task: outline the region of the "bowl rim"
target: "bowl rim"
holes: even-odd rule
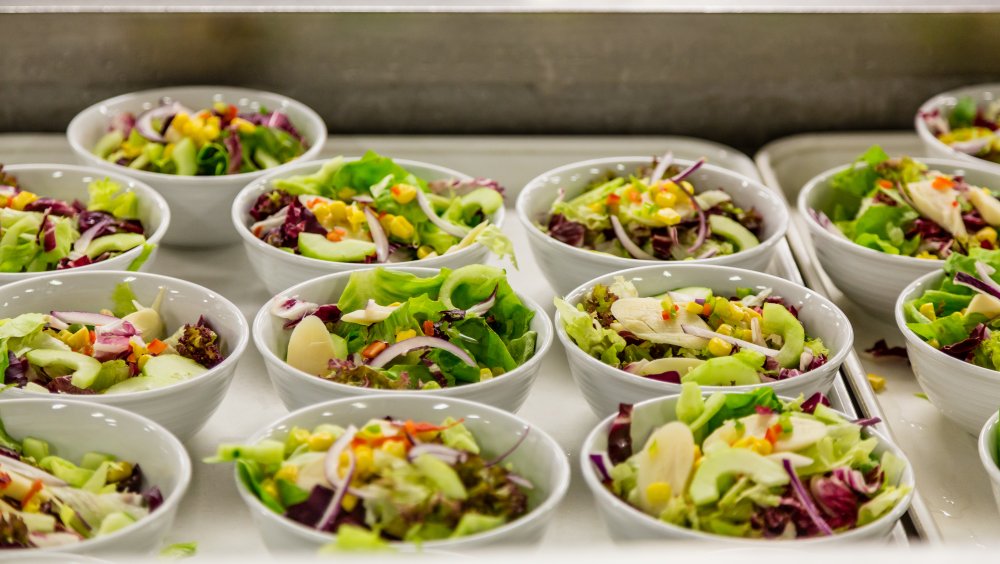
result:
[[[579,460],[584,481],[591,490],[599,504],[611,502],[619,504],[631,513],[638,516],[657,528],[665,540],[679,535],[691,540],[704,540],[737,544],[755,544],[779,542],[779,546],[798,546],[808,544],[822,544],[850,539],[875,526],[885,519],[891,518],[893,522],[898,521],[908,510],[916,490],[916,481],[912,464],[902,449],[887,435],[871,427],[864,427],[861,432],[878,439],[881,446],[890,451],[905,463],[905,469],[900,481],[910,487],[910,491],[887,513],[870,523],[850,530],[832,535],[799,539],[775,539],[732,537],[695,530],[665,522],[645,513],[608,491],[598,479],[589,457],[590,453],[587,449],[601,433],[606,433],[617,414],[612,414],[603,418],[587,435],[582,444],[579,456]],[[679,393],[634,403],[633,409],[661,404],[679,398]],[[848,420],[854,419],[838,409],[834,411]],[[778,396],[781,401],[793,401],[783,396]],[[716,393],[703,391],[703,397]],[[904,479],[908,474],[909,480]]]
[[[146,243],[156,248],[167,232],[171,222],[171,213],[170,208],[163,196],[143,181],[118,172],[90,166],[53,163],[22,163],[18,164],[3,165],[4,170],[12,173],[25,172],[57,172],[66,171],[82,174],[92,175],[96,178],[108,178],[120,184],[122,188],[136,194],[138,198],[151,202],[161,215],[160,225],[146,236]],[[107,260],[65,270],[72,272],[108,270],[100,267],[110,261],[120,262],[125,268],[143,252],[143,244]],[[41,272],[0,273],[0,279],[12,283],[64,271],[50,270]]]
[[[206,84],[153,88],[125,93],[91,104],[76,114],[67,126],[66,137],[74,154],[86,160],[89,165],[105,167],[150,183],[170,181],[180,184],[198,185],[204,183],[216,185],[234,181],[247,182],[300,160],[309,160],[318,155],[322,150],[327,140],[328,132],[325,122],[315,110],[300,101],[278,93],[250,88]],[[80,138],[84,133],[83,119],[92,114],[99,113],[102,106],[114,106],[131,101],[137,98],[153,100],[168,95],[202,90],[215,90],[219,93],[227,92],[226,96],[243,96],[251,98],[271,97],[285,100],[318,129],[316,137],[303,154],[288,162],[267,170],[216,176],[185,176],[134,169],[106,161],[93,155],[89,149],[83,146]]]
[[[224,306],[236,314],[238,338],[236,344],[229,344],[229,352],[222,362],[200,374],[186,380],[166,386],[149,390],[119,393],[109,395],[104,393],[67,396],[82,402],[99,404],[103,407],[140,399],[146,400],[181,393],[198,384],[206,378],[215,378],[235,367],[244,354],[250,340],[249,325],[241,310],[232,302],[216,291],[183,279],[153,273],[112,270],[100,270],[83,273],[67,272],[38,277],[11,283],[0,287],[0,298],[12,288],[16,289],[29,284],[43,284],[53,280],[62,280],[68,277],[80,275],[120,279],[123,275],[154,280],[165,286],[181,287],[211,295]],[[18,388],[17,391],[27,398],[46,398],[42,393]],[[67,394],[58,394],[61,398]]]
[[[269,319],[271,305],[279,296],[294,297],[302,289],[309,286],[320,286],[342,278],[347,278],[356,271],[343,271],[329,274],[300,283],[277,293],[266,301],[255,315],[251,330],[254,342],[265,363],[282,368],[282,377],[311,383],[315,382],[333,392],[348,394],[356,400],[360,397],[370,397],[376,395],[385,395],[400,396],[408,394],[431,397],[444,397],[455,400],[455,394],[468,389],[485,390],[504,385],[504,382],[528,377],[543,360],[550,349],[554,340],[552,321],[539,304],[529,297],[515,290],[515,295],[534,312],[533,320],[538,319],[543,329],[537,335],[535,351],[528,360],[514,369],[499,376],[483,381],[444,388],[425,390],[389,390],[361,388],[324,379],[291,366],[263,342],[263,330]],[[391,269],[397,272],[407,272],[418,275],[433,275],[441,270],[437,268],[416,267],[402,267]]]
[[[977,441],[977,446],[980,458],[986,472],[990,480],[996,487],[1000,488],[1000,462],[995,458],[1000,456],[997,451],[998,445],[992,443],[991,436],[996,437],[999,415],[998,413],[994,413],[983,426]]]
[[[923,117],[925,113],[940,108],[950,99],[965,95],[970,96],[987,92],[993,92],[997,94],[997,99],[1000,99],[1000,82],[993,82],[965,86],[938,93],[921,104],[914,116],[914,127],[918,135],[925,146],[930,146],[940,151],[949,153],[962,162],[977,162],[991,168],[1000,167],[1000,163],[996,163],[958,151],[941,141],[931,133]]]
[[[571,466],[562,446],[540,426],[532,424],[515,414],[496,407],[461,398],[438,398],[410,391],[397,394],[373,394],[365,399],[385,400],[400,405],[406,402],[438,402],[443,399],[468,409],[473,409],[506,419],[533,431],[548,445],[547,451],[552,454],[550,471],[555,471],[559,476],[551,492],[541,503],[516,520],[508,522],[496,528],[471,535],[453,539],[422,542],[421,546],[444,549],[503,535],[541,520],[559,506],[568,490],[571,480]],[[266,515],[268,521],[280,524],[286,532],[308,536],[311,540],[321,543],[328,543],[337,537],[334,533],[319,532],[267,509],[257,497],[250,493],[240,479],[238,469],[234,467],[234,476],[239,494],[247,505]],[[300,408],[285,415],[260,428],[248,437],[246,444],[259,442],[272,429],[280,425],[287,424],[297,418],[319,411],[336,411],[339,406],[358,402],[358,398],[347,397],[323,402]],[[417,543],[397,541],[391,544],[405,546]]]
[[[275,171],[256,179],[241,189],[234,199],[230,211],[231,221],[247,248],[247,252],[255,251],[280,261],[294,263],[304,267],[319,268],[329,265],[342,265],[342,269],[331,271],[336,272],[358,270],[379,267],[398,268],[402,265],[416,264],[421,267],[434,268],[446,267],[458,260],[486,248],[477,242],[465,248],[429,259],[412,260],[398,263],[355,263],[323,260],[286,252],[266,243],[254,235],[246,224],[244,216],[248,213],[247,202],[252,206],[251,196],[258,196],[269,190],[271,181],[306,172],[302,169],[318,168],[336,157],[326,159],[317,159],[296,161],[286,169]],[[391,158],[394,162],[403,166],[414,166],[423,167],[464,180],[473,180],[472,176],[450,168],[417,160]],[[506,217],[506,203],[493,214],[489,221],[498,228],[501,228]],[[341,156],[346,163],[361,160],[362,156]]]
[[[682,263],[716,265],[728,264],[736,257],[745,258],[767,253],[785,237],[790,221],[788,206],[778,194],[760,181],[731,170],[706,162],[700,169],[710,173],[746,182],[750,189],[762,194],[773,204],[769,217],[765,218],[766,222],[778,222],[777,228],[771,235],[761,240],[758,246],[726,255],[680,261],[668,260],[650,260],[621,257],[572,246],[556,239],[541,231],[527,210],[530,201],[550,188],[543,183],[548,177],[563,174],[586,167],[604,167],[615,164],[637,165],[650,163],[653,157],[620,156],[598,158],[569,163],[546,171],[534,177],[522,188],[516,200],[515,211],[527,234],[530,241],[544,241],[549,245],[576,258],[598,260],[623,269],[649,265]],[[690,165],[696,161],[674,158],[675,164]]]
[[[865,247],[843,237],[836,236],[825,229],[810,215],[807,201],[812,194],[830,189],[829,182],[833,175],[849,168],[862,166],[852,163],[839,165],[823,171],[810,179],[801,190],[797,198],[797,210],[804,219],[812,237],[820,237],[824,244],[830,244],[844,250],[867,258],[887,261],[892,264],[903,266],[943,266],[945,261],[941,259],[923,259],[914,257],[888,254]],[[915,161],[934,167],[969,169],[987,175],[996,176],[1000,185],[1000,173],[983,166],[977,166],[977,162],[968,162],[938,157],[911,157]]]
[[[578,300],[600,280],[620,276],[628,277],[651,272],[658,273],[663,269],[678,269],[691,272],[705,270],[706,265],[718,270],[722,276],[740,275],[745,277],[750,276],[765,283],[787,284],[798,287],[808,295],[815,297],[819,303],[828,307],[838,315],[846,331],[847,345],[830,357],[824,365],[785,380],[738,386],[700,386],[708,392],[717,391],[747,392],[764,387],[770,387],[778,391],[804,381],[803,379],[818,380],[834,367],[839,368],[853,348],[854,336],[852,324],[842,310],[826,297],[807,287],[773,275],[730,266],[685,264],[645,266],[618,271],[597,277],[579,286],[567,294],[564,299],[572,304],[572,300]],[[567,353],[593,369],[598,370],[618,381],[623,385],[637,386],[666,395],[680,394],[681,385],[649,379],[606,364],[586,353],[567,334],[562,322],[560,313],[557,308],[554,317],[555,332]]]
[[[919,277],[911,282],[900,292],[894,307],[894,315],[896,323],[906,342],[909,356],[909,351],[912,346],[917,349],[923,354],[930,354],[935,358],[953,364],[957,367],[962,365],[964,374],[994,380],[1000,380],[1000,371],[988,369],[950,356],[931,346],[917,335],[908,327],[903,306],[920,287],[930,288],[930,284],[937,278],[944,279],[944,270],[936,270]]]
[[[144,416],[119,407],[107,405],[97,405],[77,399],[82,396],[61,396],[57,398],[32,397],[6,399],[0,402],[0,407],[20,404],[41,406],[65,403],[75,405],[70,409],[83,408],[98,409],[111,412],[118,418],[131,418],[145,426],[151,427],[156,431],[155,435],[167,443],[173,452],[171,458],[179,463],[179,467],[173,471],[178,477],[178,484],[174,491],[164,497],[163,503],[154,511],[149,513],[146,517],[110,534],[84,540],[76,544],[52,547],[27,549],[34,553],[62,553],[80,550],[96,550],[138,530],[145,524],[148,525],[151,519],[162,519],[166,515],[174,513],[188,489],[192,480],[193,466],[189,454],[180,440],[160,424]]]

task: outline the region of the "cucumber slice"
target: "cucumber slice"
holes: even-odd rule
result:
[[[756,236],[742,225],[726,216],[718,215],[709,215],[709,226],[712,232],[734,244],[739,251],[745,250],[759,245],[760,243]]]
[[[97,257],[106,252],[122,252],[130,250],[145,243],[146,239],[144,235],[136,233],[118,233],[107,235],[94,239],[86,249],[86,255],[92,259]]]
[[[51,349],[35,349],[26,353],[27,360],[33,365],[43,367],[63,367],[73,371],[71,381],[72,385],[80,388],[89,389],[94,382],[101,369],[101,363],[92,357],[71,351]]]
[[[338,262],[364,262],[367,257],[376,253],[376,245],[372,242],[350,239],[334,242],[328,240],[322,235],[304,232],[298,235],[299,249],[302,255],[311,258],[322,260]]]

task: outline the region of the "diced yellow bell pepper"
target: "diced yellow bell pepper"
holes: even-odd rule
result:
[[[655,505],[659,505],[667,503],[671,499],[672,493],[672,489],[669,483],[665,482],[653,482],[646,487],[646,497],[650,504]]]
[[[417,255],[418,259],[422,259],[426,258],[430,254],[435,252],[432,247],[425,245],[421,245],[417,250]]]
[[[875,392],[878,392],[885,389],[886,384],[886,380],[882,377],[875,374],[869,373],[867,376],[868,381]]]
[[[406,329],[408,330],[403,330],[396,333],[396,341],[398,342],[415,337],[416,335],[416,331],[412,329]]]
[[[12,198],[10,207],[11,207],[17,210],[22,210],[29,204],[38,199],[37,194],[27,191],[20,192]]]
[[[283,464],[275,475],[275,480],[281,479],[293,483],[297,482],[298,474],[298,467],[293,464]]]

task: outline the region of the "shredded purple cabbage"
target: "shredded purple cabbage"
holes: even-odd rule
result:
[[[830,401],[822,392],[816,392],[805,401],[802,404],[801,408],[804,413],[810,414],[814,413],[818,405],[830,406]]]
[[[580,247],[583,245],[586,229],[582,224],[568,220],[561,214],[552,214],[548,225],[549,235],[562,242],[575,247]]]
[[[633,408],[633,404],[619,404],[619,412],[612,422],[608,438],[608,454],[609,458],[613,464],[618,464],[627,460],[633,454],[633,450],[631,436],[631,419]]]

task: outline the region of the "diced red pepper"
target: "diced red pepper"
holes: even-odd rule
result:
[[[884,179],[880,179],[877,181],[877,185],[882,188],[887,189],[892,189],[894,186],[892,182],[888,180]]]
[[[423,333],[427,336],[433,336],[435,331],[434,324],[431,320],[425,320],[422,325]]]
[[[166,343],[158,339],[154,339],[154,340],[147,344],[147,349],[150,353],[154,355],[158,355],[162,353],[167,347]]]
[[[43,487],[43,482],[39,479],[34,481],[28,491],[24,497],[21,501],[21,506],[24,507]]]
[[[776,423],[767,429],[765,436],[765,439],[773,445],[778,441],[780,437],[783,432],[783,429],[780,423]]]
[[[607,206],[613,206],[618,205],[621,199],[621,197],[617,194],[613,193],[608,195],[607,200]]]
[[[943,191],[951,188],[955,185],[954,181],[950,179],[943,176],[937,176],[932,182],[932,188]]]

